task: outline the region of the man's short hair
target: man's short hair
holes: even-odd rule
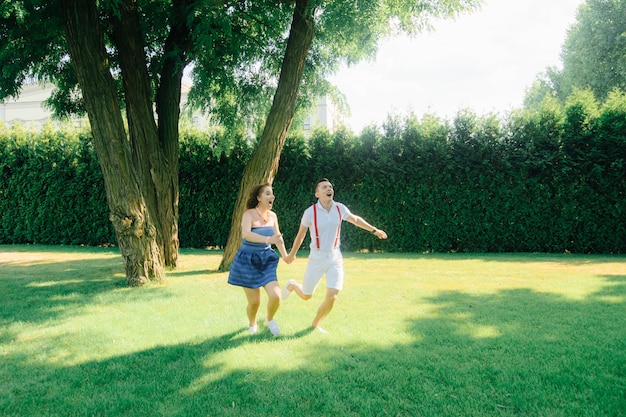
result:
[[[321,179],[317,181],[314,188],[314,192],[318,191],[317,190],[318,185],[323,182],[330,182],[329,179],[325,178],[321,178]]]

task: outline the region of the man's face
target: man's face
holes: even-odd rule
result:
[[[326,181],[322,182],[321,182],[317,185],[316,190],[315,196],[319,199],[325,201],[332,200],[334,196],[334,191],[333,186],[330,182]]]

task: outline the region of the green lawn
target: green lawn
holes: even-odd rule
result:
[[[178,269],[168,272],[166,284],[126,288],[121,257],[116,249],[45,246],[0,246],[0,416],[491,416],[623,416],[626,412],[626,256],[598,256],[526,254],[345,254],[346,284],[333,311],[324,323],[329,336],[307,329],[324,294],[322,287],[308,303],[293,295],[282,305],[276,318],[284,334],[273,338],[264,326],[258,336],[247,335],[244,291],[226,284],[227,274],[216,272],[221,252],[183,249]],[[301,279],[307,260],[303,250],[293,265],[280,264],[279,277],[283,284],[290,278]]]

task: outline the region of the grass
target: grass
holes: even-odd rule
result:
[[[324,326],[331,334],[306,331],[325,291],[320,291],[307,303],[293,296],[284,303],[277,317],[284,335],[274,338],[264,327],[258,336],[247,335],[244,292],[226,284],[227,274],[216,272],[221,252],[200,250],[182,250],[179,268],[168,273],[166,284],[131,289],[124,286],[122,259],[116,249],[37,246],[0,246],[0,416],[564,416],[624,416],[626,403],[626,257],[528,254],[345,254],[346,286]],[[293,278],[301,279],[307,259],[302,251],[294,265],[279,265],[280,282]]]

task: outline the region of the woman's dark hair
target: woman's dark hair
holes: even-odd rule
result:
[[[255,208],[258,204],[258,200],[257,198],[262,192],[265,187],[269,187],[272,186],[268,183],[263,183],[265,184],[259,184],[254,186],[250,191],[248,199],[246,203],[246,208],[248,209]]]

